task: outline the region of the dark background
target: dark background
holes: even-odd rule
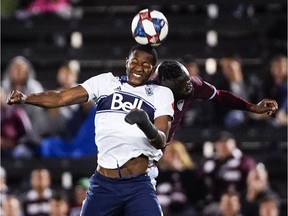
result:
[[[218,0],[219,16],[213,20],[207,14],[207,6],[213,2],[203,0],[199,1],[155,1],[109,0],[101,1],[83,0],[81,1],[71,1],[74,13],[70,19],[66,19],[50,14],[46,14],[29,18],[24,20],[18,19],[11,13],[1,18],[1,75],[9,60],[18,55],[23,55],[33,63],[37,74],[37,78],[43,85],[45,89],[52,89],[56,87],[56,76],[58,67],[65,61],[76,59],[80,62],[81,68],[80,83],[90,77],[104,72],[111,71],[116,75],[121,75],[125,73],[125,59],[131,46],[135,44],[130,28],[132,19],[139,10],[146,8],[156,9],[164,13],[169,23],[169,33],[167,38],[157,49],[160,60],[167,59],[178,59],[187,54],[194,55],[201,71],[205,71],[204,63],[207,58],[214,58],[218,60],[223,56],[232,54],[240,56],[242,60],[244,75],[255,74],[260,76],[267,74],[268,59],[275,54],[287,54],[287,1],[272,1],[264,0],[242,1],[233,1],[233,4]],[[53,174],[53,180],[56,186],[61,183],[61,176],[64,171],[70,171],[75,179],[82,176],[91,176],[96,166],[96,157],[75,159],[43,159],[2,161],[2,165],[6,168],[11,184],[17,184],[17,179],[24,176],[28,176],[33,167],[40,164],[46,165]],[[232,130],[241,149],[254,157],[258,161],[264,161],[275,148],[286,155],[287,147],[287,128],[265,128],[252,126],[245,128]],[[202,144],[206,141],[212,140],[216,133],[224,128],[211,122],[204,125],[193,125],[193,128],[187,127],[179,127],[176,137],[185,143],[193,159],[197,162],[202,158]],[[74,48],[69,44],[72,32],[81,32],[83,36],[83,46],[79,48]],[[218,34],[218,45],[211,48],[206,42],[206,32],[214,29]],[[30,1],[18,1],[17,9],[23,9]],[[287,170],[279,176],[286,182],[287,176]],[[278,164],[271,164],[272,167]]]

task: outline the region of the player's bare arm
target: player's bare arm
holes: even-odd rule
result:
[[[77,86],[63,91],[45,91],[40,93],[28,95],[26,95],[21,92],[17,90],[12,90],[7,100],[7,104],[11,105],[14,104],[28,104],[37,106],[45,108],[54,108],[71,105],[73,104],[77,104],[86,102],[88,99],[88,95],[86,90],[81,86]]]

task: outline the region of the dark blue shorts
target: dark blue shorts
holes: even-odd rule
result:
[[[82,211],[81,216],[114,216],[118,215],[125,216],[158,216],[163,215],[162,211],[157,198],[156,193],[151,183],[150,177],[145,175],[140,174],[134,175],[128,177],[120,178],[108,178],[96,172],[96,174],[92,175],[90,179],[90,186],[87,192],[87,196],[83,203]]]

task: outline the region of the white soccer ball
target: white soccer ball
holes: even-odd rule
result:
[[[165,16],[160,12],[156,10],[143,9],[134,17],[132,21],[131,28],[132,34],[137,43],[144,45],[149,44],[152,46],[159,46],[167,36],[168,34],[168,22]]]

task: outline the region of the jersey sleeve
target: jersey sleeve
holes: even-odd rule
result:
[[[92,100],[96,100],[100,95],[101,90],[105,88],[105,85],[110,85],[109,80],[110,80],[109,77],[113,75],[110,73],[104,73],[90,78],[84,82],[80,84],[87,92],[89,96],[88,99],[88,101]]]
[[[174,110],[174,99],[172,91],[168,88],[162,86],[158,86],[158,89],[155,100],[155,108],[156,108],[155,112],[154,119],[160,116],[167,115],[171,117],[171,120],[173,120]]]
[[[202,80],[201,78],[194,76],[192,77],[191,78],[194,89],[194,98],[198,99],[209,100],[214,98],[216,94],[217,91],[215,87],[211,84]]]

